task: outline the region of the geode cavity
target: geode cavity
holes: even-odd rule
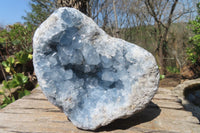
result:
[[[101,126],[107,125],[115,119],[128,117],[141,110],[150,102],[157,90],[159,79],[159,71],[154,58],[149,52],[138,46],[117,38],[110,37],[100,28],[96,25],[94,21],[77,10],[72,8],[60,8],[53,13],[47,20],[42,23],[35,33],[33,41],[34,51],[33,57],[35,72],[38,78],[39,83],[44,93],[50,102],[62,109],[69,119],[79,128],[93,130]]]

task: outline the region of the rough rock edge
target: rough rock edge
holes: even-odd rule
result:
[[[186,99],[185,98],[184,94],[185,88],[187,88],[194,85],[200,85],[200,78],[198,79],[192,80],[188,80],[184,82],[181,85],[180,83],[177,87],[176,86],[172,92],[174,95],[178,96],[178,97],[181,101],[181,102],[185,109],[192,112],[194,116],[198,118],[200,121],[200,107],[197,106],[190,102]]]

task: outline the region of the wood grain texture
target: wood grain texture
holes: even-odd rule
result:
[[[200,133],[200,127],[198,119],[192,116],[192,113],[185,111],[180,103],[180,101],[176,96],[172,95],[171,91],[164,88],[159,88],[158,92],[155,96],[152,101],[143,111],[136,114],[130,118],[117,120],[107,126],[99,128],[96,132],[100,132],[121,133],[141,133],[145,132],[168,133]],[[0,111],[0,133],[82,133],[93,132],[81,130],[75,127],[59,109],[47,101],[47,100],[39,88],[37,88],[31,92],[32,94],[16,101]]]

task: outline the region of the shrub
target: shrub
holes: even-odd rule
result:
[[[3,81],[3,87],[0,93],[1,96],[2,94],[4,98],[3,100],[3,104],[0,105],[0,108],[2,108],[13,102],[17,99],[29,94],[30,94],[30,92],[27,88],[27,84],[29,84],[32,80],[33,74],[32,53],[32,38],[35,28],[34,26],[30,25],[30,24],[25,26],[20,24],[15,24],[9,26],[5,29],[0,32],[0,47],[1,49],[0,54],[4,60],[0,63],[4,68],[6,72],[6,74],[10,77],[8,81],[6,80]],[[17,95],[14,96],[12,90],[10,89],[15,88],[16,91],[17,89]]]
[[[13,24],[15,25],[10,25],[5,29],[0,32],[0,44],[3,52],[4,52],[3,54],[11,55],[16,53],[20,51],[25,51],[29,53],[33,52],[32,51],[32,39],[33,33],[35,29],[35,27],[31,25],[30,24],[25,26],[20,24]]]
[[[197,4],[198,12],[198,16],[194,19],[196,20],[190,21],[190,27],[195,35],[194,36],[190,38],[190,43],[191,47],[187,49],[188,58],[192,63],[196,63],[199,60],[200,56],[200,3]]]
[[[11,80],[7,81],[4,80],[2,83],[3,83],[3,87],[2,90],[3,90],[0,94],[4,96],[3,103],[4,104],[0,105],[1,108],[5,107],[9,104],[15,101],[15,99],[17,99],[30,94],[30,91],[26,90],[25,86],[29,81],[28,77],[23,74],[27,74],[25,68],[26,63],[32,59],[32,57],[31,55],[26,53],[26,52],[21,51],[15,54],[17,55],[14,57],[10,57],[5,61],[2,62],[3,68],[4,66],[5,71],[11,75]],[[23,68],[21,73],[17,73],[15,69],[17,64],[18,64],[22,65],[22,69]],[[15,98],[12,93],[11,90],[12,88],[16,88],[18,93],[18,96]],[[7,96],[6,93],[9,93]]]
[[[180,72],[180,71],[177,67],[167,66],[166,69],[168,72],[175,74],[179,74]]]

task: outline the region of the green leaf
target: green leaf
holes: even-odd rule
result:
[[[29,54],[27,52],[21,51],[15,54],[17,60],[19,64],[26,64],[30,59],[29,58]]]
[[[161,80],[165,78],[165,75],[160,75],[160,80]]]
[[[8,73],[12,72],[11,71],[11,68],[9,67],[5,67],[5,71]]]
[[[4,104],[0,106],[2,109],[6,107],[8,104]]]
[[[8,104],[12,103],[12,102],[11,98],[7,97],[8,98],[5,98],[3,102],[4,104]]]
[[[34,57],[33,56],[32,54],[29,54],[28,57],[30,60]]]
[[[22,91],[23,90],[19,91],[18,92],[18,98],[22,98],[23,97],[31,94],[30,91],[26,90]]]
[[[9,84],[9,82],[4,80],[2,83],[3,83],[3,87],[7,89],[10,89]]]
[[[5,42],[5,38],[0,37],[0,43],[4,43]]]
[[[14,64],[15,63],[15,59],[12,57],[10,57],[7,59],[10,64]]]
[[[18,91],[18,97],[19,99],[23,97],[24,96],[25,96],[24,92],[22,91]]]
[[[8,65],[9,63],[5,61],[1,61],[3,62],[1,63],[4,67],[8,67]]]
[[[27,76],[24,76],[23,75],[22,80],[25,85],[28,81],[28,77]]]
[[[21,73],[16,73],[15,75],[14,73],[13,80],[16,81],[18,85],[26,84],[28,80],[28,77]]]
[[[12,98],[12,102],[15,102],[15,99],[13,95]]]
[[[11,81],[3,81],[3,86],[4,84],[3,88],[7,89],[16,88],[18,85],[19,87],[18,83],[14,80],[9,80]]]
[[[20,83],[13,79],[13,81],[12,79],[9,83],[9,87],[11,88],[15,88],[21,85],[20,84]]]
[[[18,39],[17,39],[13,41],[12,40],[13,45],[18,45],[22,42]]]
[[[9,57],[7,60],[2,62],[2,66],[3,65],[6,72],[9,73],[10,73],[14,66],[15,60],[13,57]]]
[[[31,94],[31,92],[27,90],[26,90],[24,90],[25,97],[26,96]]]

